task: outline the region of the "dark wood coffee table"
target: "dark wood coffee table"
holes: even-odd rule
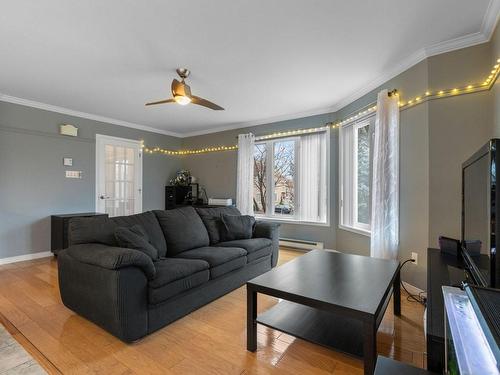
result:
[[[257,323],[279,330],[288,334],[359,357],[364,359],[364,374],[373,374],[377,357],[376,334],[392,294],[394,295],[394,315],[400,315],[400,277],[399,262],[321,250],[314,250],[247,282],[247,350],[254,352],[257,348]],[[284,300],[257,317],[257,293],[273,296]]]

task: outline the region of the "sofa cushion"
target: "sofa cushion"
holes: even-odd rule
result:
[[[215,216],[220,217],[224,214],[231,215],[241,215],[240,211],[235,207],[233,206],[227,206],[225,207],[196,207],[196,209],[197,213],[201,216]]]
[[[206,228],[209,235],[210,241],[210,245],[214,245],[220,242],[220,234],[222,231],[222,223],[221,218],[223,214],[237,216],[241,215],[239,211],[236,207],[232,206],[228,206],[226,207],[212,207],[208,208],[204,207],[197,207],[196,211],[200,216]]]
[[[226,274],[230,272],[244,267],[247,263],[247,258],[248,257],[244,256],[232,260],[215,267],[210,268],[210,278],[213,279]]]
[[[210,245],[214,245],[220,242],[220,234],[222,223],[220,216],[216,216],[200,215],[201,218],[207,230],[209,237],[210,241]]]
[[[117,246],[116,240],[114,234],[116,224],[107,218],[102,216],[96,217],[79,217],[70,219],[69,223],[68,234],[69,245],[96,243],[112,246]]]
[[[235,247],[242,248],[246,250],[248,254],[253,253],[261,249],[272,245],[272,240],[265,238],[252,238],[250,239],[246,239],[229,241],[225,242],[220,242],[217,246],[224,247]]]
[[[154,211],[159,223],[165,237],[168,249],[168,256],[173,256],[190,249],[201,247],[209,245],[209,238],[208,233],[200,217],[196,212],[194,208],[189,206],[171,210],[162,211],[158,210]]]
[[[209,269],[209,265],[206,261],[199,259],[164,258],[157,260],[154,264],[156,271],[156,277],[148,283],[151,287],[156,288],[166,285],[170,283],[201,271]]]
[[[143,227],[149,238],[149,242],[157,249],[160,257],[164,257],[166,255],[167,249],[166,241],[160,226],[156,217],[152,211],[148,211],[143,213],[134,215],[114,217],[109,219],[111,221],[116,224],[116,226],[126,227],[130,227],[134,225],[140,225]]]
[[[229,215],[223,214],[221,217],[222,222],[220,236],[220,241],[228,241],[244,239],[249,239],[252,237],[255,224],[255,219],[253,216],[245,215]]]
[[[156,270],[156,277],[148,282],[148,299],[150,304],[157,304],[167,300],[183,292],[207,282],[210,278],[209,265],[206,261],[193,259],[162,258],[154,263]]]
[[[270,256],[272,253],[272,245],[265,247],[248,254],[247,257],[247,263],[251,263],[258,259]]]
[[[118,227],[130,227],[134,225],[141,225],[148,235],[150,243],[158,250],[159,256],[165,256],[166,252],[166,242],[158,222],[153,212],[149,211],[140,214],[110,218],[102,217],[90,217],[72,218],[69,223],[69,241],[70,245],[90,243],[99,243],[111,246],[118,246],[115,236],[115,229]]]
[[[209,281],[210,277],[210,270],[204,270],[193,274],[177,280],[163,286],[156,288],[148,287],[148,300],[150,304],[157,304],[165,301],[181,293],[189,290],[205,283]]]
[[[215,278],[233,270],[243,267],[247,262],[245,250],[241,248],[227,247],[203,247],[183,252],[176,256],[185,259],[202,259],[209,263],[211,278]]]
[[[117,227],[115,230],[115,238],[117,242],[119,247],[128,248],[138,250],[144,253],[149,256],[153,261],[159,258],[158,251],[149,241],[149,237],[142,226],[138,225],[135,225],[131,227]]]

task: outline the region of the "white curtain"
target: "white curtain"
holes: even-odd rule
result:
[[[243,215],[253,215],[253,191],[254,155],[254,144],[255,138],[253,134],[249,133],[250,134],[240,134],[238,137],[238,154],[237,177],[237,190],[236,201],[237,207]]]
[[[327,183],[327,168],[325,167],[328,159],[327,152],[327,139],[329,139],[329,130],[323,132],[306,135],[300,137],[298,162],[298,193],[299,197],[298,201],[299,205],[300,220],[305,221],[326,221],[327,209],[326,205]]]
[[[376,120],[374,130],[372,149],[372,158],[373,162],[371,184],[372,201],[371,206],[371,244],[370,253],[372,257],[388,259],[397,259],[399,243],[399,114],[398,99],[396,95],[388,96],[388,90],[383,90],[378,94]]]

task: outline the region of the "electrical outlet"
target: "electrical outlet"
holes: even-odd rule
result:
[[[415,261],[413,262],[416,266],[418,263],[418,253],[414,252],[412,252],[411,255],[411,259],[412,259]]]

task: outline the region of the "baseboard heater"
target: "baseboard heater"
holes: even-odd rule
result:
[[[303,250],[324,249],[324,243],[322,242],[309,241],[305,240],[286,238],[280,238],[279,242],[280,246],[298,249]]]

